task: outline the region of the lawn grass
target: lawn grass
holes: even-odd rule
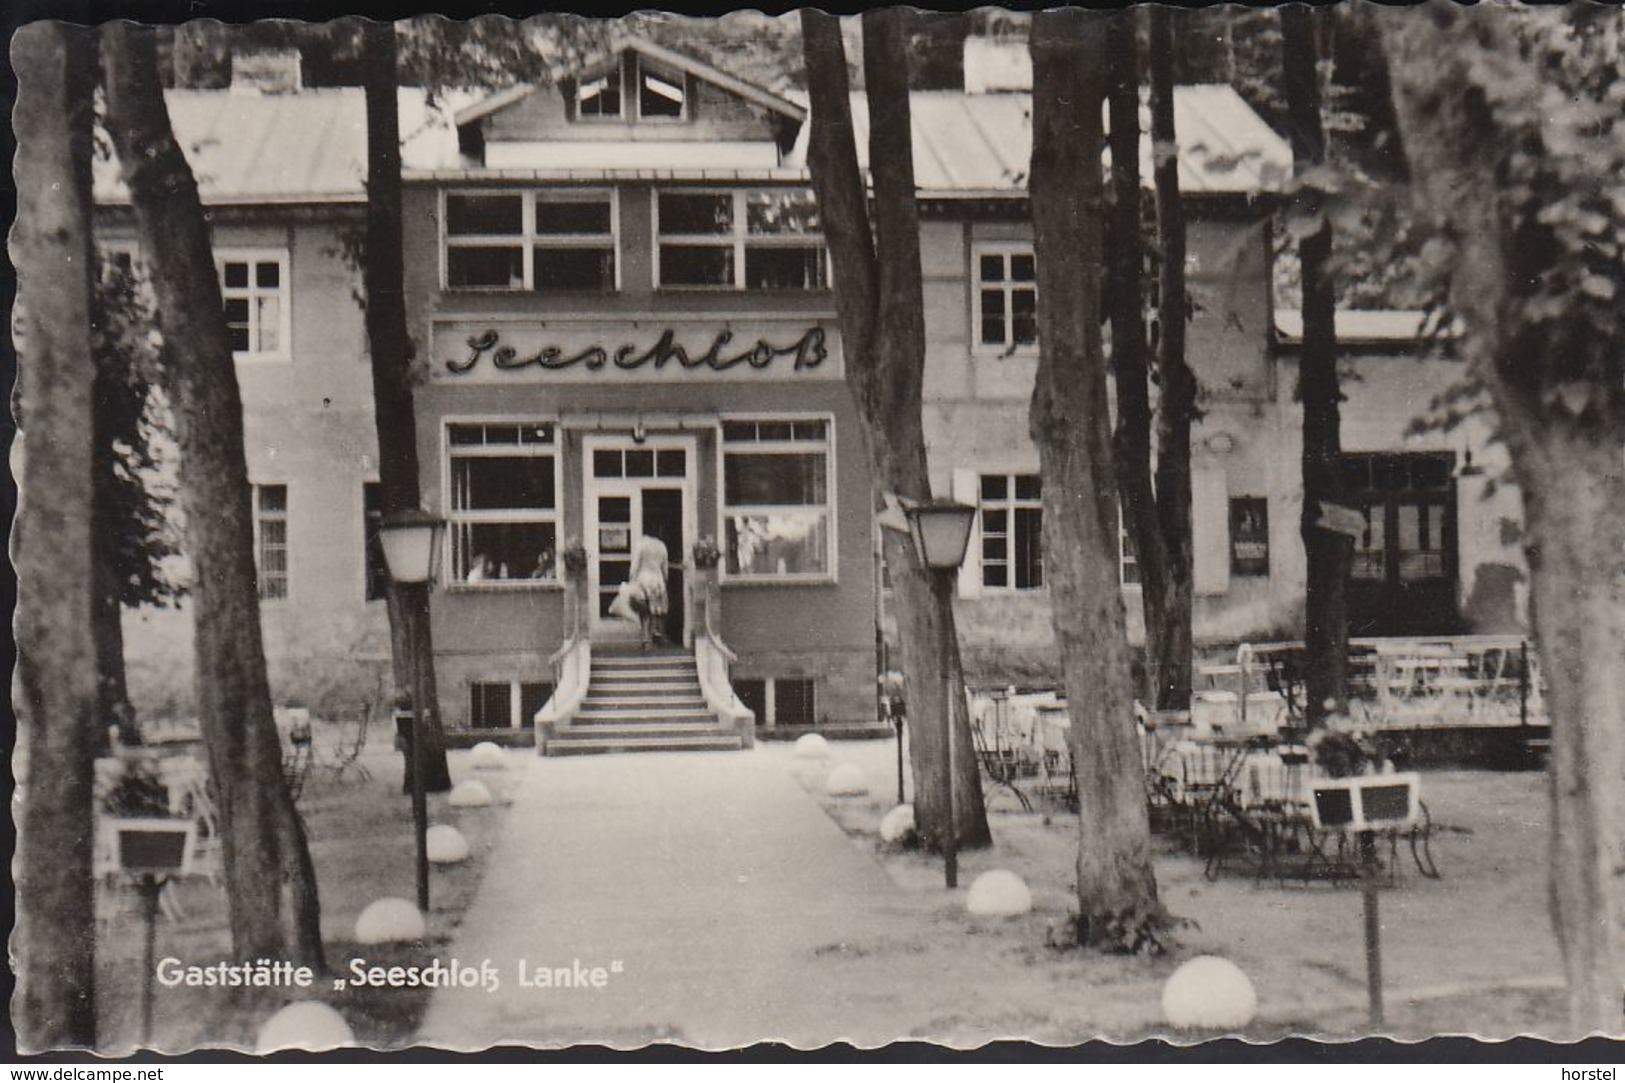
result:
[[[432,866],[428,936],[422,943],[362,946],[354,940],[355,919],[369,903],[386,896],[414,898],[414,848],[409,797],[401,792],[402,759],[385,748],[370,751],[364,761],[372,778],[342,777],[317,767],[298,801],[317,874],[328,972],[309,989],[231,990],[155,986],[151,1048],[174,1053],[205,1047],[253,1049],[259,1028],[277,1009],[297,999],[318,999],[341,1012],[361,1045],[383,1049],[410,1045],[432,994],[423,988],[335,987],[333,978],[347,974],[351,958],[386,966],[422,966],[445,953],[475,892],[528,758],[526,751],[510,751],[508,769],[478,772],[496,799],[489,808],[450,809],[445,795],[430,795],[429,823],[453,823],[467,838],[472,856],[458,865]],[[142,926],[138,901],[130,887],[107,883],[98,886],[97,993],[101,1052],[123,1054],[140,1047]],[[154,957],[172,956],[191,966],[231,960],[224,887],[196,878],[171,886],[169,900],[179,904],[179,915],[159,918]],[[474,776],[464,751],[450,753],[454,780]]]

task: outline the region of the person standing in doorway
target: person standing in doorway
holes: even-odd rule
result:
[[[645,535],[638,540],[630,571],[630,581],[635,586],[631,594],[631,601],[640,618],[644,650],[648,649],[657,635],[664,641],[663,626],[669,607],[667,580],[669,556],[666,544],[656,537]]]

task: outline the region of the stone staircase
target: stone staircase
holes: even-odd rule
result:
[[[745,746],[740,735],[722,725],[704,700],[693,652],[671,648],[642,651],[637,648],[595,644],[586,694],[568,727],[547,738],[540,752],[547,756],[627,751],[736,750]]]

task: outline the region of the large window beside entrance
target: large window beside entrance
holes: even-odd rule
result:
[[[610,292],[616,289],[617,216],[613,191],[580,189],[543,189],[505,192],[446,192],[444,217],[445,283],[448,288],[470,289],[533,290],[544,292]]]
[[[724,420],[722,431],[723,479],[723,509],[727,575],[748,579],[826,579],[831,578],[830,423],[827,419],[763,420]]]
[[[1033,590],[1043,587],[1042,506],[1041,477],[1035,474],[981,475],[980,483],[981,551],[982,586],[987,590]]]
[[[975,339],[981,349],[998,349],[1008,352],[1036,349],[1038,339],[1036,297],[1036,262],[1031,244],[1030,245],[978,246],[973,253],[976,278],[976,296],[974,309]]]
[[[558,525],[555,432],[551,423],[452,423],[447,429],[450,505],[451,580],[462,585],[555,581]]]
[[[816,290],[828,287],[828,263],[816,201],[811,189],[777,188],[727,191],[660,191],[655,198],[657,241],[657,282],[658,286],[764,290]]]

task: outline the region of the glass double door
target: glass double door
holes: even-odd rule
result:
[[[638,443],[630,439],[593,437],[585,443],[585,485],[587,544],[590,553],[589,581],[593,607],[593,635],[605,639],[637,637],[637,624],[610,615],[610,606],[622,585],[628,581],[641,538],[657,538],[666,548],[668,563],[666,578],[668,609],[664,624],[665,639],[675,644],[687,643],[684,562],[692,540],[695,517],[695,450],[692,439],[651,437]]]

